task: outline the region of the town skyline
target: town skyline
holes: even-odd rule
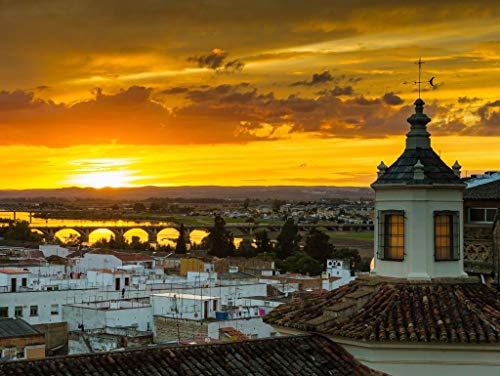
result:
[[[405,120],[414,112],[413,103],[418,96],[416,86],[402,83],[417,80],[416,60],[423,58],[422,81],[435,77],[434,86],[424,85],[422,91],[434,148],[449,166],[458,158],[465,175],[499,168],[500,109],[498,82],[500,77],[499,10],[498,2],[442,2],[438,4],[362,2],[355,6],[350,2],[272,2],[254,2],[243,7],[213,3],[190,2],[185,4],[120,2],[119,13],[116,4],[71,1],[31,2],[2,2],[0,16],[4,58],[0,62],[0,166],[4,172],[3,189],[82,187],[200,186],[367,186],[376,179],[376,167],[382,158],[387,165],[394,163],[410,125]]]

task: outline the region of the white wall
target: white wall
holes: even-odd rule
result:
[[[153,307],[153,314],[173,318],[178,318],[201,321],[207,318],[215,318],[216,316],[215,312],[221,309],[220,299],[215,297],[193,298],[183,297],[180,293],[176,298],[156,295],[151,295],[151,303]],[[208,306],[208,312],[204,311],[206,306]]]
[[[102,254],[86,253],[83,258],[80,259],[73,269],[76,272],[86,272],[93,269],[107,269],[114,270],[121,266],[122,266],[122,261],[116,257],[112,255],[108,254]]]
[[[462,190],[455,189],[417,188],[378,188],[376,192],[375,205],[375,235],[374,239],[375,261],[374,274],[401,278],[426,279],[444,277],[466,277],[463,268],[463,200]],[[378,243],[378,213],[385,210],[403,210],[405,214],[405,255],[403,261],[389,261],[378,259],[377,255]],[[459,212],[460,234],[461,243],[459,247],[462,259],[457,261],[434,261],[434,211],[447,210]]]
[[[79,302],[110,299],[119,299],[121,296],[121,292],[109,291],[100,291],[97,289],[86,289],[82,290],[70,290],[48,291],[35,291],[8,293],[4,293],[0,294],[0,307],[8,307],[8,317],[15,317],[15,306],[23,306],[23,314],[22,319],[26,321],[30,324],[53,323],[65,321],[62,318],[62,305]],[[38,316],[30,316],[30,306],[38,306]],[[58,314],[54,315],[51,314],[51,305],[58,305]]]
[[[437,344],[429,343],[423,344],[385,343],[377,343],[373,344],[356,342],[336,337],[331,338],[341,345],[358,360],[369,367],[395,376],[401,375],[406,376],[436,375],[445,376],[468,376],[473,375],[480,376],[496,376],[500,374],[500,345],[485,345]]]
[[[30,266],[26,267],[33,275],[33,277],[42,276],[55,276],[62,275],[65,273],[66,269],[65,265],[53,264],[46,264],[48,265],[38,266]]]
[[[150,305],[115,309],[100,309],[93,307],[86,307],[75,305],[69,305],[62,307],[63,315],[63,320],[68,322],[68,330],[78,330],[78,325],[83,322],[85,329],[103,329],[106,327],[118,327],[137,326],[138,330],[143,331],[152,330],[153,326],[152,308]]]
[[[39,246],[39,250],[42,251],[45,258],[55,255],[55,256],[66,257],[71,252],[66,248],[62,247],[59,245],[46,244],[42,244],[40,245]]]
[[[0,273],[0,287],[2,287],[2,291],[4,292],[11,291],[12,284],[12,280],[15,279],[16,283],[16,290],[18,291],[20,290],[22,286],[22,281],[24,277],[26,280],[26,286],[29,286],[31,277],[30,273],[27,272],[22,274],[18,274]]]
[[[122,288],[128,289],[132,283],[132,279],[131,274],[125,273],[109,273],[92,270],[87,271],[87,279],[90,287],[107,286],[114,290],[115,286],[116,279],[119,279],[120,283],[119,290],[120,292]],[[128,286],[125,285],[125,279],[128,278],[129,282]]]

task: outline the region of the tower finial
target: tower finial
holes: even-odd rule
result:
[[[420,100],[421,96],[421,67],[423,63],[421,59],[421,57],[420,56],[418,62],[415,63],[418,64],[418,97]]]
[[[433,87],[435,87],[434,81],[435,77],[434,76],[430,78],[431,79],[425,81],[421,81],[421,70],[422,66],[425,62],[419,57],[419,60],[414,63],[418,65],[418,80],[412,81],[406,81],[402,84],[409,84],[418,85],[418,99],[421,99],[421,84],[423,83],[427,83],[431,85]]]

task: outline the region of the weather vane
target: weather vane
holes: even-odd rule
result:
[[[435,78],[434,76],[429,79],[430,80],[425,81],[421,81],[421,67],[424,62],[419,58],[420,59],[416,62],[414,63],[418,65],[418,80],[414,81],[406,81],[402,84],[409,84],[418,85],[418,96],[420,100],[421,92],[421,84],[424,83],[428,83],[433,87],[435,87],[434,82],[433,82]]]

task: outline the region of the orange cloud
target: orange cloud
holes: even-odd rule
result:
[[[154,99],[153,89],[135,85],[115,94],[106,94],[100,89],[94,89],[94,99],[78,102],[72,105],[61,104],[35,98],[32,93],[20,91],[0,92],[0,127],[2,144],[32,144],[59,147],[83,144],[165,144],[238,143],[261,139],[271,140],[286,137],[291,133],[305,132],[324,137],[351,137],[370,138],[401,134],[406,124],[405,119],[413,112],[412,103],[404,104],[404,100],[392,92],[379,97],[369,98],[355,93],[351,86],[337,87],[319,92],[316,97],[293,95],[283,98],[276,97],[273,92],[263,94],[251,85],[244,83],[235,85],[175,87],[162,91],[163,99]],[[442,106],[437,101],[430,104],[425,108],[428,114],[437,118],[429,127],[439,134],[500,135],[498,101],[487,103],[475,109],[467,109],[453,105]],[[171,93],[181,95],[186,103],[173,107],[167,107]],[[464,120],[468,117],[476,119],[473,123]]]

